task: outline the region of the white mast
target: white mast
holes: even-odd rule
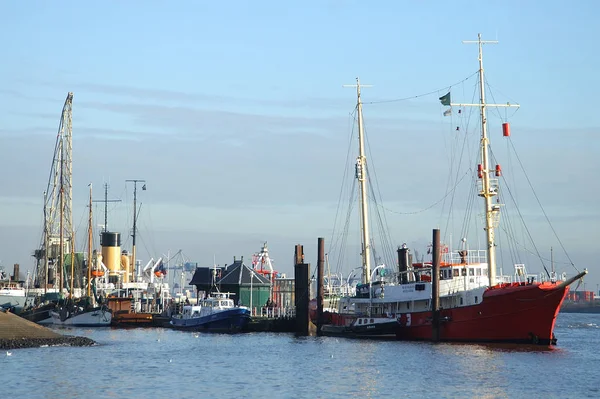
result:
[[[498,187],[498,183],[496,179],[492,182],[489,174],[494,172],[490,169],[489,160],[489,150],[488,152],[489,140],[487,134],[487,130],[486,107],[490,106],[503,107],[519,107],[518,104],[485,104],[484,74],[482,48],[483,44],[497,44],[499,41],[483,41],[478,33],[478,41],[463,41],[463,43],[478,43],[479,54],[478,58],[479,62],[480,104],[456,104],[452,103],[449,105],[464,106],[475,106],[480,107],[481,127],[481,139],[480,143],[481,147],[482,165],[482,184],[479,196],[484,197],[487,241],[488,267],[488,271],[490,286],[496,285],[496,267],[495,234],[494,229],[496,228],[499,218],[500,207],[497,205],[492,205],[492,197],[497,196]]]
[[[355,175],[359,182],[360,196],[360,202],[361,212],[360,217],[362,237],[362,261],[363,275],[362,282],[366,284],[370,282],[370,244],[367,199],[367,169],[366,158],[364,154],[364,136],[362,110],[361,93],[360,91],[361,87],[371,87],[371,85],[361,85],[358,76],[355,85],[344,85],[344,87],[356,87],[357,91],[358,136],[359,142],[359,155],[356,162],[356,170]]]

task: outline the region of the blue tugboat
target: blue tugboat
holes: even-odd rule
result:
[[[230,293],[214,293],[208,297],[199,301],[197,305],[185,305],[181,314],[174,315],[171,319],[170,323],[173,328],[178,329],[194,331],[221,332],[235,333],[236,332],[243,332],[246,328],[251,318],[250,312],[249,308],[242,306],[235,306],[234,301],[229,297]]]

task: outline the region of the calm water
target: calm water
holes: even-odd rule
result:
[[[560,314],[557,323],[558,346],[551,350],[474,345],[363,341],[323,337],[295,337],[290,334],[274,334],[260,333],[236,335],[199,334],[161,329],[61,329],[64,333],[91,337],[98,342],[98,346],[87,348],[50,347],[46,348],[14,350],[12,356],[0,355],[1,397],[22,398],[275,398],[392,398],[411,397],[451,398],[458,397],[495,398],[600,398],[600,314]]]

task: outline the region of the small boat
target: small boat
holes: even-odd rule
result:
[[[243,332],[251,319],[249,308],[242,306],[235,306],[234,301],[229,297],[232,293],[215,293],[202,300],[196,305],[185,305],[181,314],[174,315],[171,319],[170,323],[173,328],[185,330],[217,332]]]
[[[17,313],[25,306],[27,297],[25,289],[19,282],[11,281],[0,281],[0,308],[11,309]]]

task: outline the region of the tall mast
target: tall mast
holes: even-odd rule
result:
[[[47,193],[45,190],[44,195],[44,209],[43,207],[44,215],[44,236],[43,240],[44,240],[43,244],[44,252],[43,254],[44,258],[44,293],[47,293],[48,280],[49,258],[49,237],[47,213]]]
[[[496,258],[494,222],[494,209],[492,209],[492,197],[497,194],[497,190],[490,190],[489,141],[487,135],[487,122],[486,115],[485,92],[482,46],[481,34],[478,34],[478,44],[479,54],[478,59],[479,63],[480,97],[481,139],[481,147],[483,174],[483,185],[482,193],[485,203],[486,235],[487,233],[488,273],[490,282],[490,286],[494,286],[496,282]]]
[[[72,297],[74,292],[74,288],[75,260],[75,244],[74,239],[71,240],[71,262],[70,287],[70,296]],[[76,235],[72,232],[72,239]]]
[[[61,180],[59,193],[60,197],[60,215],[59,226],[60,230],[59,239],[59,260],[58,264],[60,268],[60,278],[59,293],[63,294],[62,293],[63,288],[64,284],[64,198],[63,175],[63,170],[61,166]]]
[[[133,212],[133,220],[132,243],[132,272],[136,269],[136,246],[137,212],[136,208],[137,196],[137,182],[145,182],[145,180],[139,179],[132,179],[130,180],[126,180],[126,182],[134,182],[134,189]],[[141,190],[146,190],[146,185],[144,184]],[[125,271],[128,273],[130,271]]]
[[[108,203],[111,202],[119,202],[122,200],[118,199],[108,199],[108,187],[109,187],[108,183],[104,183],[104,199],[102,200],[94,200],[91,202],[103,202],[104,204],[104,226],[103,231],[106,232],[108,231],[107,222],[107,211]]]
[[[487,239],[488,272],[490,286],[496,285],[496,256],[495,229],[499,221],[500,205],[492,205],[492,198],[498,193],[498,180],[490,178],[490,174],[495,172],[490,169],[489,160],[489,141],[487,133],[487,127],[486,108],[490,106],[499,107],[519,107],[519,104],[487,104],[485,101],[483,57],[482,48],[484,44],[497,44],[499,41],[485,41],[481,39],[481,34],[478,34],[478,40],[474,41],[463,41],[463,43],[474,43],[478,44],[479,77],[480,93],[480,102],[477,104],[471,104],[451,103],[450,106],[475,106],[480,108],[481,128],[481,136],[480,145],[482,166],[481,173],[482,183],[479,195],[484,198],[484,204],[486,224],[485,228]]]
[[[92,211],[92,183],[90,183],[89,186],[90,187],[89,192],[89,208],[88,231],[88,252],[87,257],[88,255],[87,268],[87,296],[90,297],[91,295],[91,280],[92,274],[91,276],[92,264],[92,248],[93,244],[92,233],[93,220]]]
[[[361,92],[361,87],[371,87],[371,85],[361,85],[357,76],[355,85],[345,85],[345,87],[356,87],[357,91],[358,136],[359,142],[359,155],[356,162],[356,168],[355,175],[359,182],[360,198],[360,219],[362,238],[362,262],[363,274],[362,283],[369,283],[371,270],[370,263],[370,250],[371,252],[369,233],[367,193],[367,169],[366,158],[364,152],[364,135],[362,109]]]

